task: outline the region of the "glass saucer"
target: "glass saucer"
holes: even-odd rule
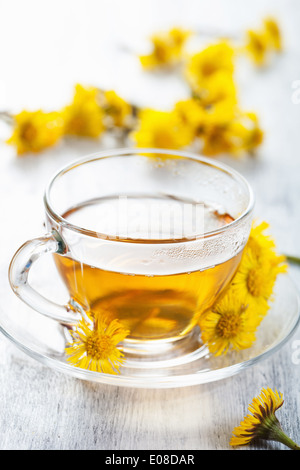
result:
[[[63,327],[55,322],[26,307],[22,302],[19,307],[11,316],[11,310],[0,312],[0,331],[19,348],[28,355],[46,365],[76,378],[106,384],[121,386],[144,388],[171,388],[188,386],[212,382],[232,376],[268,357],[282,347],[295,331],[299,323],[299,301],[297,291],[291,279],[287,275],[283,275],[278,278],[275,288],[273,303],[267,315],[262,322],[257,332],[257,340],[251,348],[241,351],[231,352],[224,356],[214,357],[201,342],[196,330],[189,339],[189,349],[184,348],[184,354],[174,357],[170,360],[164,356],[154,361],[145,359],[128,353],[120,374],[114,375],[100,373],[78,368],[67,363],[64,352],[66,337]]]

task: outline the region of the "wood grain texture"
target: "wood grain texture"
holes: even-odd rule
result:
[[[300,419],[300,366],[295,355],[295,348],[300,338],[299,329],[291,340],[277,353],[260,363],[231,378],[210,384],[171,390],[148,390],[113,387],[81,381],[61,374],[35,361],[20,351],[4,337],[0,336],[0,449],[47,449],[168,450],[228,450],[232,430],[246,414],[248,405],[263,387],[277,388],[284,394],[285,403],[277,415],[289,436],[299,441]],[[247,10],[239,1],[227,0],[225,10],[221,0],[208,2],[190,1],[190,9],[183,9],[183,1],[172,2],[174,21],[178,23],[182,13],[186,25],[195,17],[196,8],[207,16],[207,24],[214,24],[214,11],[219,11],[215,21],[226,28],[253,26],[266,13],[278,14],[283,26],[287,51],[265,71],[259,73],[247,64],[242,64],[239,79],[243,108],[257,110],[266,134],[266,139],[256,159],[236,160],[221,158],[245,175],[252,185],[256,195],[256,216],[269,222],[280,251],[300,256],[299,240],[300,222],[300,156],[299,147],[300,105],[292,102],[292,82],[300,79],[300,42],[299,38],[300,4],[296,0],[252,1]],[[1,309],[11,309],[11,315],[19,302],[11,292],[7,279],[7,268],[14,251],[27,239],[40,235],[43,231],[43,216],[42,197],[45,184],[56,169],[75,158],[100,149],[96,142],[70,143],[38,156],[16,159],[11,148],[0,144],[0,200],[1,208],[0,287]],[[62,92],[54,72],[51,76],[52,89],[46,75],[49,69],[42,70],[43,64],[29,63],[30,69],[16,79],[17,65],[11,67],[10,59],[17,50],[14,42],[8,44],[3,63],[3,82],[7,89],[5,105],[14,107],[57,103]],[[96,67],[85,67],[94,60],[84,62],[84,71],[80,74],[76,63],[76,50],[69,62],[70,70],[64,66],[64,51],[55,43],[55,58],[50,58],[50,66],[63,66],[62,90],[67,90],[70,83],[81,81],[95,83]],[[170,5],[147,1],[150,18],[144,29],[155,28],[155,7],[166,21],[161,20],[159,26],[170,21]],[[124,90],[132,84],[124,71],[123,80],[121,59],[117,76],[113,67],[109,69],[113,78],[111,87],[117,87],[119,79]],[[100,19],[102,3],[109,25],[114,17],[111,8],[101,2],[89,1],[89,7]],[[12,22],[13,7],[21,6],[21,2],[13,0],[5,7],[4,18]],[[125,21],[122,34],[131,26],[121,7],[116,19],[118,28]],[[251,447],[251,449],[285,449],[281,444],[267,443]],[[291,266],[290,275],[300,288],[300,269]],[[80,2],[75,2],[73,23],[80,24]],[[102,148],[115,147],[115,142],[106,140],[100,144]],[[54,2],[49,21],[55,16],[58,2]],[[114,34],[117,30],[106,25],[105,34]],[[26,16],[24,24],[31,28],[33,20]],[[7,26],[0,34],[1,44],[5,43],[1,35],[8,32]],[[46,79],[36,92],[37,82]],[[139,91],[140,95],[145,92],[145,82]],[[28,0],[33,9],[38,3]],[[157,97],[155,80],[152,92]],[[78,50],[79,58],[84,56],[84,51]],[[47,87],[48,103],[44,103]],[[98,19],[101,27],[106,20]],[[135,90],[127,88],[132,95]]]

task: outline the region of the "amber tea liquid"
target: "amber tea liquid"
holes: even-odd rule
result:
[[[54,255],[57,267],[67,287],[72,299],[94,315],[104,315],[110,319],[118,319],[130,332],[129,339],[138,341],[170,339],[179,338],[188,333],[197,323],[198,319],[202,312],[213,304],[217,297],[232,278],[238,266],[242,253],[222,263],[203,270],[198,270],[167,274],[152,273],[138,274],[114,271],[79,262],[66,256]],[[101,231],[104,216],[103,201],[94,201],[89,204],[85,204],[72,209],[64,214],[64,218],[79,226],[90,227],[96,231]],[[212,230],[227,224],[234,220],[227,214],[221,214],[212,208],[205,206],[205,230]],[[139,231],[144,230],[139,227]]]

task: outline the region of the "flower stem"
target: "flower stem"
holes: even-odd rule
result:
[[[2,120],[9,124],[10,126],[13,122],[13,117],[9,112],[5,111],[0,111],[0,120]]]
[[[300,450],[300,446],[296,444],[293,440],[286,435],[281,426],[280,423],[274,413],[270,414],[272,415],[266,417],[263,422],[259,433],[257,437],[260,437],[267,440],[270,440],[279,442],[294,450]]]
[[[290,449],[295,450],[300,450],[300,446],[298,445],[291,439],[281,430],[278,429],[277,433],[276,434],[276,439],[274,439],[290,448]]]
[[[292,262],[290,263],[300,264],[300,258],[295,256],[293,256],[285,255],[285,256],[287,260],[287,261]]]

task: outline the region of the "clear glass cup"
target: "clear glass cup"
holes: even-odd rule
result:
[[[155,149],[123,149],[100,152],[71,163],[55,174],[46,188],[44,200],[47,234],[25,243],[15,254],[8,269],[11,288],[25,303],[42,314],[60,323],[67,330],[74,327],[84,315],[105,317],[108,322],[117,318],[130,332],[122,345],[126,355],[147,361],[160,357],[175,357],[190,353],[192,343],[195,350],[201,342],[194,340],[200,315],[208,308],[224,290],[234,275],[250,232],[254,200],[252,191],[246,180],[234,170],[216,161],[183,152]],[[64,306],[42,296],[29,283],[29,273],[34,262],[44,254],[51,254],[54,258],[58,272],[69,292],[69,298]]]

